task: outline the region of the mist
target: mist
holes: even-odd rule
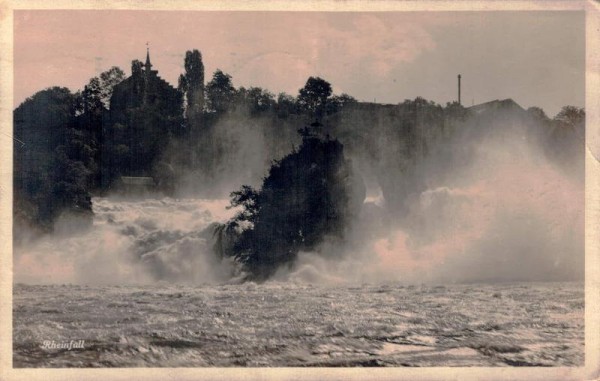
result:
[[[301,252],[295,262],[278,270],[271,280],[310,283],[404,282],[409,283],[544,281],[581,280],[584,272],[583,220],[584,204],[582,160],[577,149],[551,151],[547,128],[528,116],[520,108],[470,117],[441,125],[424,123],[413,127],[398,126],[398,118],[377,111],[365,114],[364,110],[350,109],[324,122],[324,132],[340,139],[355,170],[366,186],[367,194],[358,216],[346,229],[343,245],[325,240],[315,252]],[[253,116],[246,110],[238,110],[225,115],[210,127],[191,149],[182,142],[174,139],[161,158],[177,175],[175,189],[169,197],[158,193],[144,196],[111,194],[93,199],[94,227],[83,232],[65,216],[52,234],[38,240],[26,241],[15,247],[15,282],[116,284],[167,282],[193,284],[239,282],[240,265],[230,258],[218,258],[214,252],[213,224],[225,222],[237,213],[235,209],[228,209],[230,193],[245,184],[259,188],[272,162],[288,154],[301,141],[295,131],[306,123],[300,118],[281,119],[265,116]]]
[[[201,131],[192,136],[193,144],[186,140],[172,140],[160,159],[173,168],[178,175],[177,184],[174,194],[177,196],[188,197],[228,198],[230,193],[244,185],[260,187],[262,179],[268,171],[273,161],[280,159],[291,151],[301,141],[295,130],[303,126],[303,122],[298,120],[278,120],[271,116],[253,115],[245,107],[227,113],[214,122],[206,121]]]
[[[59,226],[54,234],[15,247],[15,282],[32,283],[134,284],[153,283],[157,281],[190,284],[221,283],[230,280],[234,272],[234,264],[227,261],[219,261],[213,254],[207,238],[203,233],[204,229],[213,222],[227,219],[236,211],[225,209],[228,200],[177,199],[157,195],[143,200],[115,196],[94,199],[95,220],[93,228],[82,233],[71,226]]]
[[[331,260],[319,253],[303,253],[291,271],[281,270],[276,278],[314,282],[381,282],[398,281],[412,283],[547,281],[582,280],[584,275],[584,212],[583,145],[577,140],[570,145],[567,140],[549,150],[548,130],[535,120],[524,118],[520,110],[478,118],[470,118],[455,130],[430,135],[428,154],[399,163],[397,157],[402,149],[389,140],[374,138],[378,160],[374,162],[359,152],[353,159],[362,170],[369,189],[361,214],[350,229],[344,249],[323,246],[322,251],[343,251],[342,255]],[[389,131],[390,125],[382,125],[380,131]],[[572,153],[565,155],[567,145]]]

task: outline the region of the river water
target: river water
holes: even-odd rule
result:
[[[277,282],[258,285],[250,283],[235,285],[176,286],[172,285],[144,286],[16,285],[14,292],[14,367],[101,367],[316,366],[582,366],[584,359],[584,295],[582,283],[520,283],[497,285],[405,286],[397,284],[342,286],[323,286]],[[46,349],[43,341],[66,342],[84,340],[84,349]]]
[[[434,366],[582,366],[584,361],[584,282],[422,283],[390,279],[376,281],[376,277],[345,280],[318,274],[324,267],[306,266],[293,276],[279,277],[263,284],[235,283],[235,266],[217,261],[210,253],[207,237],[200,232],[211,223],[232,217],[236,210],[226,209],[227,200],[163,199],[126,200],[95,198],[94,203],[95,219],[93,228],[82,233],[65,224],[56,234],[15,249],[15,281],[13,307],[14,367],[201,367]],[[83,344],[69,349],[62,347],[72,342]]]

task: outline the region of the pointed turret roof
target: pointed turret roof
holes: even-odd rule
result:
[[[151,70],[149,69],[153,66],[152,65],[150,61],[149,52],[149,47],[147,47],[147,55],[146,59],[145,66],[147,70]]]

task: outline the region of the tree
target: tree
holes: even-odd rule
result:
[[[197,49],[191,51],[187,51],[184,62],[185,74],[182,74],[179,79],[179,88],[185,96],[186,102],[186,117],[189,119],[195,119],[201,114],[204,108],[204,94],[205,90],[204,81],[204,67],[201,54]]]
[[[267,111],[274,107],[275,103],[274,97],[272,93],[259,87],[251,87],[248,89],[241,87],[237,92],[237,104],[244,107],[252,114],[256,114]]]
[[[446,117],[457,118],[461,118],[465,116],[466,114],[466,108],[456,101],[453,102],[447,102],[444,111]]]
[[[341,240],[349,223],[359,211],[365,196],[364,186],[353,173],[351,164],[344,156],[342,144],[338,140],[322,139],[308,133],[302,133],[303,139],[300,147],[281,160],[274,162],[259,191],[247,186],[231,194],[231,207],[241,207],[241,211],[223,227],[215,229],[218,256],[232,256],[243,265],[250,279],[262,281],[272,275],[279,266],[291,265],[300,251],[314,251],[326,239]]]
[[[97,77],[93,77],[80,93],[75,94],[78,104],[76,112],[77,118],[78,128],[87,131],[90,135],[87,144],[91,146],[94,153],[94,160],[96,164],[102,162],[100,146],[105,144],[102,133],[103,125],[106,121],[106,111],[110,106],[111,99],[115,86],[123,81],[125,74],[120,68],[114,66],[102,73]],[[99,185],[101,181],[101,174],[94,165],[94,184]]]
[[[282,92],[278,95],[276,107],[277,111],[277,115],[281,118],[287,118],[291,114],[297,114],[297,106],[296,101],[294,97],[288,94]]]
[[[215,72],[211,81],[206,85],[206,92],[209,110],[220,113],[227,111],[235,98],[236,91],[232,84],[231,76],[222,72],[219,68]]]
[[[83,113],[90,116],[101,117],[102,112],[105,106],[104,105],[102,97],[102,86],[99,77],[92,77],[81,93],[82,99],[83,109]]]
[[[126,76],[124,71],[117,66],[113,66],[108,70],[100,74],[100,97],[103,104],[106,109],[110,109],[110,99],[112,95],[114,87],[125,79]]]
[[[247,185],[243,185],[239,191],[235,191],[230,194],[231,200],[230,205],[228,209],[240,206],[242,207],[241,211],[235,216],[234,221],[238,222],[241,221],[246,221],[254,223],[258,213],[258,201],[259,193],[251,187]]]
[[[527,109],[527,112],[536,119],[543,122],[547,122],[549,119],[544,110],[539,107],[534,106]]]
[[[143,70],[144,65],[141,61],[136,59],[137,60],[133,60],[131,64],[132,72],[132,77],[141,77]]]
[[[585,138],[585,109],[572,106],[564,106],[558,114],[553,119],[555,126],[553,133],[556,137],[563,137],[556,139],[567,141],[568,139],[566,135],[570,135],[569,138],[573,138],[580,143],[573,146],[580,147],[584,144]],[[577,151],[574,147],[573,150]]]
[[[558,123],[563,126],[570,127],[579,127],[585,124],[585,109],[572,106],[564,106],[558,114],[554,117],[554,121]]]
[[[332,89],[331,84],[319,77],[310,77],[307,81],[304,87],[299,90],[298,103],[300,107],[312,114],[315,118],[320,119],[322,115],[328,100],[332,93]]]
[[[89,132],[79,129],[76,121],[77,99],[67,88],[54,87],[39,92],[26,100],[14,111],[14,132],[15,136],[14,159],[14,203],[15,222],[17,226],[26,225],[39,227],[45,230],[51,230],[54,222],[64,211],[84,216],[91,222],[91,200],[88,191],[90,176],[95,169],[94,151],[90,144],[91,138]]]
[[[330,100],[327,103],[327,114],[332,114],[340,111],[349,105],[357,103],[356,99],[348,94],[342,93],[340,96],[336,95],[332,96]]]
[[[110,99],[112,95],[114,87],[125,79],[125,72],[118,67],[114,66],[106,71],[101,73],[99,77],[92,77],[81,93],[83,100],[83,111],[99,115],[101,114],[103,109],[110,109]]]
[[[570,175],[574,175],[582,178],[584,173],[585,151],[585,109],[572,106],[564,106],[558,114],[552,119],[552,126],[546,151],[555,161],[568,170]]]

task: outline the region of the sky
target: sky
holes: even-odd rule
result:
[[[462,74],[462,104],[468,106],[498,99],[511,98],[525,108],[536,106],[543,108],[549,116],[554,116],[563,105],[585,106],[585,17],[583,12],[564,11],[526,12],[502,11],[480,12],[264,12],[78,10],[19,10],[14,13],[14,106],[36,92],[51,86],[63,86],[75,91],[82,88],[94,75],[118,65],[130,76],[132,59],[145,60],[147,42],[150,49],[151,61],[161,77],[176,87],[186,50],[198,49],[202,53],[207,83],[217,68],[231,75],[235,87],[259,86],[274,93],[285,92],[295,96],[310,76],[319,76],[331,83],[335,94],[347,93],[362,101],[394,104],[420,96],[444,105],[457,99],[457,75]]]

